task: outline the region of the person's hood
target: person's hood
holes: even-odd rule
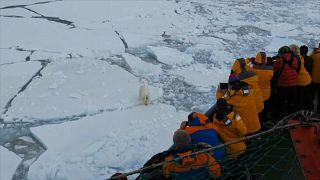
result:
[[[267,64],[267,56],[266,52],[258,52],[255,59],[255,62],[259,64]]]
[[[209,120],[207,116],[203,114],[195,112],[191,114],[188,120],[190,124],[188,125],[193,126],[197,126],[204,125],[209,123]]]

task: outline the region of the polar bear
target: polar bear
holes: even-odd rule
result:
[[[143,104],[147,106],[148,104],[149,106],[150,100],[150,93],[148,87],[146,85],[142,85],[140,86],[139,95],[139,99]]]

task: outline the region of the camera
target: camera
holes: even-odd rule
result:
[[[219,89],[224,90],[228,90],[228,83],[220,83],[219,85]]]

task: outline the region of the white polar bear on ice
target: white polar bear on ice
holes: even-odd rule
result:
[[[148,87],[146,85],[142,85],[140,86],[139,95],[139,99],[143,104],[147,106],[148,104],[149,106],[150,100],[150,93]]]

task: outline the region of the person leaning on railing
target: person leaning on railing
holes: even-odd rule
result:
[[[217,128],[208,118],[208,117],[201,113],[197,112],[193,112],[188,115],[188,121],[181,123],[180,129],[184,130],[190,135],[192,144],[204,143],[208,144],[213,147],[217,146],[221,144],[222,144],[218,137]],[[225,154],[224,148],[219,148],[212,153],[214,153],[214,157],[219,160],[223,158]]]
[[[237,114],[242,118],[242,120],[246,126],[248,135],[257,133],[260,130],[261,126],[259,120],[258,114],[255,103],[255,97],[251,90],[248,86],[247,83],[240,81],[239,77],[235,74],[231,74],[229,77],[229,87],[227,90],[223,90],[218,88],[216,92],[216,97],[217,99],[221,98],[225,98],[229,104],[233,106],[233,111]]]
[[[299,46],[295,44],[292,44],[289,46],[294,55],[298,60],[298,73],[297,92],[297,109],[300,110],[312,110],[312,103],[313,99],[312,94],[311,82],[312,80],[310,75],[306,69],[305,66],[305,61],[304,57],[300,54],[300,50]]]
[[[299,63],[298,59],[294,55],[293,53],[288,46],[283,46],[278,50],[278,54],[279,58],[274,64],[273,66],[274,72],[278,74],[279,77],[277,82],[276,85],[278,93],[279,105],[278,114],[282,117],[289,114],[297,111],[297,93],[296,89],[298,81]]]
[[[254,59],[253,65],[253,69],[256,73],[258,77],[258,84],[263,96],[264,108],[259,114],[259,117],[262,128],[262,130],[267,130],[268,128],[267,123],[270,119],[271,107],[271,97],[270,99],[271,93],[271,83],[270,83],[273,76],[273,68],[272,66],[268,64],[266,52],[258,52],[255,58]]]
[[[166,157],[163,166],[163,175],[167,178],[180,179],[184,179],[188,178],[193,179],[197,178],[198,179],[208,179],[210,178],[215,179],[221,176],[221,170],[219,164],[213,156],[212,153],[208,152],[197,154],[191,154],[198,151],[201,144],[193,145],[191,143],[191,137],[186,131],[182,130],[178,130],[174,133],[173,140],[174,144],[168,157]],[[210,147],[210,145],[204,145],[204,149]]]
[[[226,100],[222,98],[220,98],[219,100],[218,98],[216,105],[217,105],[217,109],[213,122],[217,127],[217,131],[220,138],[222,139],[223,143],[231,142],[232,141],[237,140],[244,137],[247,133],[247,129],[245,125],[241,119],[240,115],[234,113],[233,108],[232,106],[228,104]],[[229,159],[234,159],[241,154],[245,152],[246,147],[245,142],[241,141],[241,142],[236,143],[226,146],[226,152],[228,153]]]
[[[259,82],[258,77],[256,73],[253,69],[253,65],[250,59],[248,58],[238,58],[234,63],[231,70],[231,74],[235,74],[239,77],[240,81],[247,83],[249,86],[250,90],[254,97],[254,100],[257,112],[259,113],[264,109],[263,96],[259,86]]]

